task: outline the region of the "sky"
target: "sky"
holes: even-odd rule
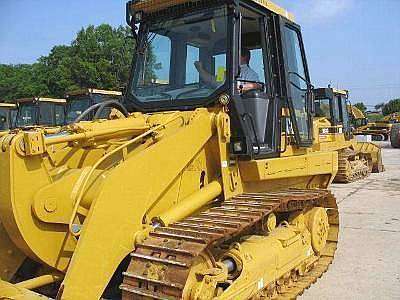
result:
[[[329,85],[349,90],[352,102],[364,101],[367,105],[372,105],[395,98],[400,97],[400,0],[274,0],[279,4],[295,14],[296,22],[301,25],[312,82],[318,87]],[[0,0],[0,64],[34,63],[40,56],[47,55],[54,45],[69,44],[81,28],[91,24],[98,25],[102,23],[108,23],[115,26],[125,25],[125,0],[71,0],[65,1],[43,0]]]

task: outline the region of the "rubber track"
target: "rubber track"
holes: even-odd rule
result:
[[[310,190],[290,189],[278,192],[243,194],[235,197],[207,210],[165,227],[156,228],[144,242],[136,245],[136,249],[131,254],[131,261],[127,271],[123,273],[124,279],[121,287],[123,300],[132,299],[181,299],[190,270],[195,258],[208,249],[219,245],[240,235],[252,233],[265,217],[272,212],[278,213],[294,211],[309,207],[326,207],[329,216],[330,228],[327,245],[321,253],[321,257],[311,271],[297,281],[297,285],[293,285],[290,289],[283,289],[279,299],[291,299],[300,294],[325,272],[333,258],[338,238],[338,211],[334,196],[327,190]]]
[[[355,169],[348,165],[351,163],[351,157],[356,155],[355,151],[350,149],[339,150],[338,168],[338,172],[333,182],[340,183],[348,183],[363,179],[370,175],[371,171],[368,167]]]

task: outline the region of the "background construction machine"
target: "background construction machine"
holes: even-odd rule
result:
[[[354,134],[361,133],[366,127],[368,123],[368,120],[364,114],[360,109],[353,105],[349,103],[347,107],[348,108],[350,123],[354,128],[353,130]]]
[[[17,106],[15,104],[11,103],[6,103],[2,102],[1,104],[0,102],[0,131],[6,131],[14,127],[17,110]]]
[[[15,126],[19,128],[21,127],[44,126],[51,127],[64,125],[65,119],[65,111],[66,99],[57,99],[41,97],[33,97],[29,98],[17,99],[16,102],[18,106],[18,110],[16,119]]]
[[[391,128],[390,137],[391,146],[394,148],[400,148],[400,123],[395,123],[397,124],[393,124]]]
[[[66,115],[66,123],[69,124],[75,122],[77,119],[83,121],[88,121],[97,118],[105,117],[103,116],[96,116],[96,109],[89,109],[96,104],[99,108],[101,104],[107,101],[116,101],[120,102],[122,98],[122,93],[118,91],[102,90],[89,88],[91,89],[86,89],[72,92],[68,93],[66,97],[67,102]],[[86,113],[84,112],[89,111]]]
[[[0,176],[3,180],[0,192],[0,275],[0,296],[10,299],[44,299],[35,292],[59,299],[97,299],[101,298],[144,299],[244,299],[279,296],[290,300],[300,294],[320,277],[332,262],[338,240],[339,220],[335,198],[327,189],[337,171],[337,151],[312,151],[313,135],[313,96],[300,29],[287,12],[268,1],[130,1],[127,5],[127,19],[137,40],[132,74],[124,101],[131,115],[117,102],[110,102],[98,109],[118,108],[123,116],[118,119],[75,123],[65,127],[57,134],[47,134],[46,128],[35,128],[8,135],[1,139]],[[253,65],[259,79],[254,82],[240,77],[241,45],[251,51]]]
[[[315,90],[315,140],[314,149],[320,151],[338,151],[339,155],[339,169],[335,179],[336,182],[348,183],[368,176],[370,172],[381,172],[384,168],[382,163],[381,150],[379,146],[372,143],[356,141],[351,128],[348,107],[348,92],[329,87],[327,88],[320,88]]]
[[[393,124],[400,123],[400,116],[396,113],[386,116],[381,120],[373,122],[369,122],[365,116],[359,109],[354,106],[350,105],[351,117],[352,123],[355,128],[354,135],[370,135],[373,140],[380,141],[386,141],[389,139],[391,130]]]

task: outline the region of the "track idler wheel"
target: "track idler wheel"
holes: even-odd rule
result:
[[[318,207],[319,208],[314,208],[305,214],[307,222],[307,226],[311,234],[311,244],[314,251],[319,254],[326,245],[327,240],[328,236],[329,226],[328,216],[324,208]]]

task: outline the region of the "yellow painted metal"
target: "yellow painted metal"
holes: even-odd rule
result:
[[[10,103],[0,102],[0,108],[5,109],[14,109],[16,108],[16,104],[12,103]]]
[[[241,161],[239,162],[243,183],[252,182],[263,183],[263,181],[282,179],[305,177],[309,177],[326,174],[329,178],[335,175],[334,171],[337,166],[337,153],[326,151],[328,152],[317,152],[306,155],[284,157],[261,160]]]
[[[32,102],[47,102],[65,104],[66,102],[66,100],[64,99],[53,98],[45,97],[33,97],[29,98],[24,98],[16,99],[15,102],[19,104],[19,103]]]
[[[152,12],[157,11],[181,4],[188,4],[195,1],[189,0],[143,0],[139,1],[135,1],[133,5],[132,3],[132,8],[136,11],[143,11],[147,13],[151,13]],[[268,0],[252,0],[261,5],[269,10],[290,20],[294,22],[294,15],[273,2]]]
[[[0,280],[11,280],[15,274],[18,268],[22,263],[26,257],[22,251],[17,247],[15,245],[11,240],[8,234],[0,222]]]
[[[389,138],[390,133],[393,123],[400,123],[400,113],[394,113],[384,117],[384,119],[373,122],[369,122],[361,110],[354,106],[350,106],[349,111],[358,126],[355,129],[355,134],[362,135],[368,135],[382,137],[385,139]]]
[[[305,213],[305,218],[307,223],[307,227],[310,229],[311,237],[311,244],[313,249],[316,254],[320,254],[321,250],[325,247],[328,236],[329,225],[328,221],[328,217],[325,208],[315,208]]]
[[[172,223],[180,220],[190,215],[194,212],[200,209],[205,206],[210,202],[220,195],[222,191],[222,185],[217,181],[213,181],[204,187],[190,195],[182,201],[176,204],[166,211],[161,213],[158,217],[155,218],[155,221],[160,222],[162,225],[167,226]]]
[[[385,168],[384,167],[382,160],[382,148],[378,145],[374,143],[360,142],[355,143],[355,148],[356,152],[366,154],[371,158],[373,172],[383,172]]]
[[[398,112],[394,112],[396,113],[393,113],[389,115],[385,116],[383,120],[389,122],[396,123],[400,123],[400,113]]]
[[[221,110],[198,109],[194,111],[165,113],[149,115],[136,114],[125,119],[94,122],[83,122],[69,127],[66,134],[59,133],[54,137],[43,136],[45,129],[37,129],[29,133],[17,133],[10,139],[8,135],[0,139],[0,171],[4,187],[0,191],[0,219],[15,248],[36,261],[65,273],[63,299],[97,299],[103,291],[119,263],[131,251],[136,239],[148,230],[151,220],[159,215],[167,223],[192,213],[221,192],[227,199],[243,192],[272,190],[290,186],[297,187],[328,187],[337,169],[337,154],[333,152],[312,152],[289,145],[282,158],[242,161],[231,159],[229,154],[230,122],[228,115]],[[42,150],[35,153],[28,149],[34,148],[37,141],[32,141],[32,137],[42,137],[44,146]],[[68,230],[68,224],[80,229],[79,241]],[[174,153],[174,158],[170,157],[165,153]],[[15,262],[14,267],[20,266],[20,262]],[[102,255],[93,255],[94,251]]]
[[[294,21],[295,18],[293,14],[289,12],[275,3],[269,0],[252,0],[260,4],[273,12],[278,14],[292,21]]]
[[[63,283],[64,288],[63,299],[77,299],[84,295],[90,299],[99,297],[120,261],[131,251],[134,244],[135,234],[140,232],[143,228],[143,223],[148,223],[153,218],[171,206],[177,195],[168,200],[163,196],[174,181],[180,179],[179,175],[193,160],[215,133],[215,126],[213,126],[215,115],[200,109],[187,126],[179,120],[176,132],[163,138],[147,150],[142,151],[112,170],[104,183],[95,203],[91,207],[87,218],[91,221],[85,223],[74,255],[74,264],[70,265]],[[93,257],[93,244],[102,255],[98,257]],[[176,157],[172,160],[165,156],[165,153],[173,153]],[[119,186],[119,197],[115,197],[115,186]],[[98,266],[98,272],[91,272],[93,265]],[[83,271],[86,275],[84,281],[79,280]],[[100,231],[103,242],[98,244],[99,234]],[[200,188],[200,184],[196,187],[192,186],[193,192]],[[92,282],[89,289],[86,282]],[[109,199],[113,199],[112,206]],[[152,186],[149,190],[149,182]],[[180,141],[178,146],[176,140]],[[154,156],[160,158],[155,160]]]
[[[64,277],[60,274],[46,274],[48,275],[44,275],[24,281],[15,284],[16,287],[22,288],[30,290],[36,289],[53,283],[61,281]]]
[[[352,115],[354,119],[366,119],[366,118],[362,111],[355,106],[354,105],[350,105],[350,112]]]
[[[12,299],[38,299],[37,295],[27,290],[64,278],[59,299],[99,299],[122,261],[152,229],[154,219],[165,225],[179,220],[202,209],[216,198],[229,199],[242,193],[273,191],[288,187],[309,188],[327,188],[338,170],[338,153],[321,143],[313,149],[298,147],[282,136],[282,148],[286,149],[279,158],[244,160],[232,156],[230,152],[230,118],[224,107],[217,105],[212,108],[202,108],[191,111],[162,112],[150,114],[134,113],[123,119],[82,122],[61,128],[39,128],[6,134],[0,138],[0,177],[2,181],[0,192],[0,270],[11,270],[0,282],[0,296]],[[241,299],[254,294],[267,283],[281,277],[293,268],[303,272],[315,259],[325,239],[323,212],[319,210],[294,215],[290,223],[276,227],[277,218],[273,214],[266,222],[265,235],[250,234],[231,247],[228,253],[242,266],[242,274],[221,299]],[[63,274],[59,276],[32,274],[36,278],[13,285],[7,283],[26,257],[45,267]],[[218,262],[221,270],[206,271],[209,281],[194,282],[195,289],[187,292],[199,298],[211,293],[215,283],[227,277],[227,270]],[[133,8],[151,11],[187,1],[154,1],[138,1]],[[205,270],[212,267],[218,257],[201,256],[192,272]],[[289,19],[294,17],[268,0],[255,1],[268,9]],[[9,260],[6,254],[9,250],[16,256]],[[290,117],[290,112],[286,109],[285,116]],[[196,273],[191,280],[198,280]],[[271,255],[265,255],[266,247]],[[332,139],[335,144],[343,143]]]
[[[100,120],[93,123],[87,122],[82,122],[78,124],[73,124],[68,127],[72,132],[72,134],[63,135],[54,137],[50,137],[44,140],[46,145],[51,145],[69,142],[90,141],[92,142],[97,140],[104,139],[120,138],[126,136],[136,135],[149,129],[149,126],[145,124],[145,120],[142,116],[141,118],[132,118],[111,120],[111,122],[105,122],[105,120]]]
[[[356,156],[356,159],[365,159],[369,164],[370,169],[375,172],[380,172],[384,170],[380,146],[367,142],[358,142],[354,136],[350,138],[346,136],[342,125],[332,126],[331,121],[324,117],[314,117],[314,136],[313,151],[336,151],[340,152],[348,149],[354,152]],[[365,118],[362,112],[354,106],[348,106],[349,112],[352,116],[356,120]],[[332,89],[334,95],[343,95],[347,97],[348,92],[343,90]],[[361,168],[365,167],[363,161],[358,164],[353,164],[353,166],[358,166]],[[350,164],[346,165],[350,168]],[[348,174],[351,170],[347,170]],[[360,132],[356,130],[356,133]]]
[[[70,96],[76,96],[92,94],[108,95],[115,96],[122,96],[122,92],[118,91],[107,90],[90,88],[89,89],[85,89],[75,90],[67,92],[67,98]]]
[[[17,286],[4,281],[0,281],[0,299],[9,300],[42,300],[47,299],[43,296],[26,289],[21,287],[17,287]]]
[[[216,299],[220,300],[231,299],[252,299],[255,295],[259,295],[269,285],[286,276],[289,278],[291,272],[295,270],[303,274],[318,257],[318,251],[313,250],[327,243],[329,223],[326,211],[322,208],[314,208],[306,212],[294,215],[290,223],[281,224],[266,235],[252,235],[246,236],[231,245],[228,251],[210,258],[203,258],[196,263],[196,267],[192,269],[192,273],[189,277],[189,282],[186,287],[183,299]],[[221,263],[210,267],[209,261],[222,262],[228,258],[235,262],[238,273],[231,275],[234,279],[229,287],[215,298],[217,282],[225,282],[231,279]],[[266,255],[265,249],[268,249],[268,255]]]

